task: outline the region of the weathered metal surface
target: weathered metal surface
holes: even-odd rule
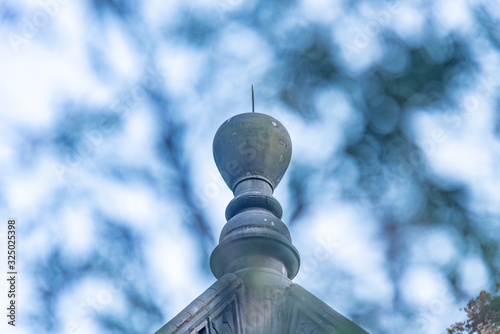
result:
[[[324,303],[291,280],[299,271],[300,257],[292,242],[288,227],[281,221],[282,207],[272,194],[287,169],[291,156],[291,141],[287,131],[279,121],[267,115],[256,113],[248,113],[235,116],[224,123],[216,133],[213,146],[215,162],[225,181],[235,196],[226,209],[227,222],[221,233],[218,246],[214,249],[210,261],[211,269],[218,281],[185,309],[157,332],[157,334],[304,334],[364,334],[364,330],[332,309]]]
[[[290,234],[286,226],[280,219],[282,215],[281,205],[272,195],[273,191],[279,183],[289,164],[291,156],[291,139],[283,125],[271,116],[257,113],[247,113],[234,116],[220,126],[215,136],[213,146],[214,158],[221,174],[229,187],[234,193],[235,197],[229,204],[226,210],[227,223],[222,231],[218,245],[213,251],[210,264],[213,274],[218,278],[227,273],[250,267],[275,268],[291,279],[298,273],[300,262],[299,253],[292,244]]]
[[[197,304],[198,309],[188,306],[189,312],[183,312],[160,329],[156,334],[368,334],[364,330],[332,309],[316,297],[300,286],[273,270],[259,269],[240,270],[237,274],[226,274],[217,282],[195,301],[204,301]],[[207,298],[206,293],[219,290],[215,293],[209,293]]]
[[[278,185],[290,162],[292,149],[290,136],[284,126],[278,121],[272,117],[261,113],[245,113],[234,116],[221,125],[214,138],[213,147],[214,158],[219,171],[229,188],[234,191],[236,185],[243,180],[250,178],[260,178],[268,182],[274,190]]]
[[[236,291],[241,288],[242,283],[235,274],[227,274],[216,282],[201,295],[197,298],[180,313],[156,332],[156,334],[185,333],[213,333],[209,327],[211,325],[212,319],[219,318],[220,315],[226,312],[226,307],[234,307],[238,306],[234,299]],[[233,314],[238,322],[238,311],[234,308]],[[203,332],[204,328],[207,331]]]

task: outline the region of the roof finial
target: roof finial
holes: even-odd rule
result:
[[[252,113],[253,113],[255,112],[254,107],[254,95],[253,84],[251,85],[252,87]]]
[[[219,244],[214,250],[211,256],[211,268],[214,276],[218,278],[229,272],[258,267],[275,270],[291,279],[297,274],[301,257],[291,242],[290,232],[281,220],[283,212],[280,203],[271,195],[281,180],[289,164],[292,152],[290,136],[284,126],[277,120],[269,115],[254,112],[236,115],[223,123],[216,133],[213,144],[213,151],[216,164],[224,180],[235,196],[228,205],[225,211],[227,222],[221,233]]]

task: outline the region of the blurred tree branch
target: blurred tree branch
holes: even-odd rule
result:
[[[500,334],[500,296],[494,296],[484,290],[480,292],[479,296],[470,300],[464,310],[467,314],[467,320],[463,322],[458,322],[447,329],[448,334],[458,334],[462,333],[475,334]],[[497,284],[497,293],[500,289],[500,284]]]

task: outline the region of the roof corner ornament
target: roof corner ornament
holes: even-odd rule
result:
[[[211,269],[217,281],[175,317],[162,327],[156,334],[256,334],[267,333],[368,334],[364,330],[332,309],[299,285],[291,281],[299,271],[300,255],[292,244],[289,230],[282,221],[282,207],[272,194],[280,182],[290,162],[292,150],[290,136],[282,124],[271,116],[254,112],[253,86],[252,88],[252,112],[236,115],[222,124],[216,133],[213,144],[214,159],[223,179],[234,195],[225,212],[227,222],[222,230],[219,241],[210,258]]]
[[[273,196],[274,189],[278,186],[291,160],[292,146],[290,137],[284,126],[276,119],[265,114],[251,112],[234,116],[222,124],[215,136],[213,144],[213,153],[216,164],[227,186],[232,190],[235,197],[231,200],[226,209],[227,222],[221,233],[219,245],[214,249],[211,258],[211,269],[217,279],[224,274],[242,269],[259,267],[276,270],[291,279],[298,273],[300,260],[299,253],[292,244],[289,230],[281,220],[283,211],[281,205]],[[252,103],[254,101],[252,85]]]

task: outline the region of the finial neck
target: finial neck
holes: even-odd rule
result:
[[[282,208],[278,200],[277,200],[272,196],[273,190],[270,184],[265,180],[258,178],[249,178],[237,184],[233,192],[235,196],[227,206],[225,215],[227,220],[229,220],[238,213],[251,208],[260,208],[268,211],[278,218],[281,218],[283,213]]]
[[[238,183],[235,187],[233,192],[234,196],[238,196],[244,193],[255,191],[261,192],[265,194],[272,195],[273,193],[273,187],[269,184],[267,180],[260,178],[256,177],[252,177],[244,180]]]

